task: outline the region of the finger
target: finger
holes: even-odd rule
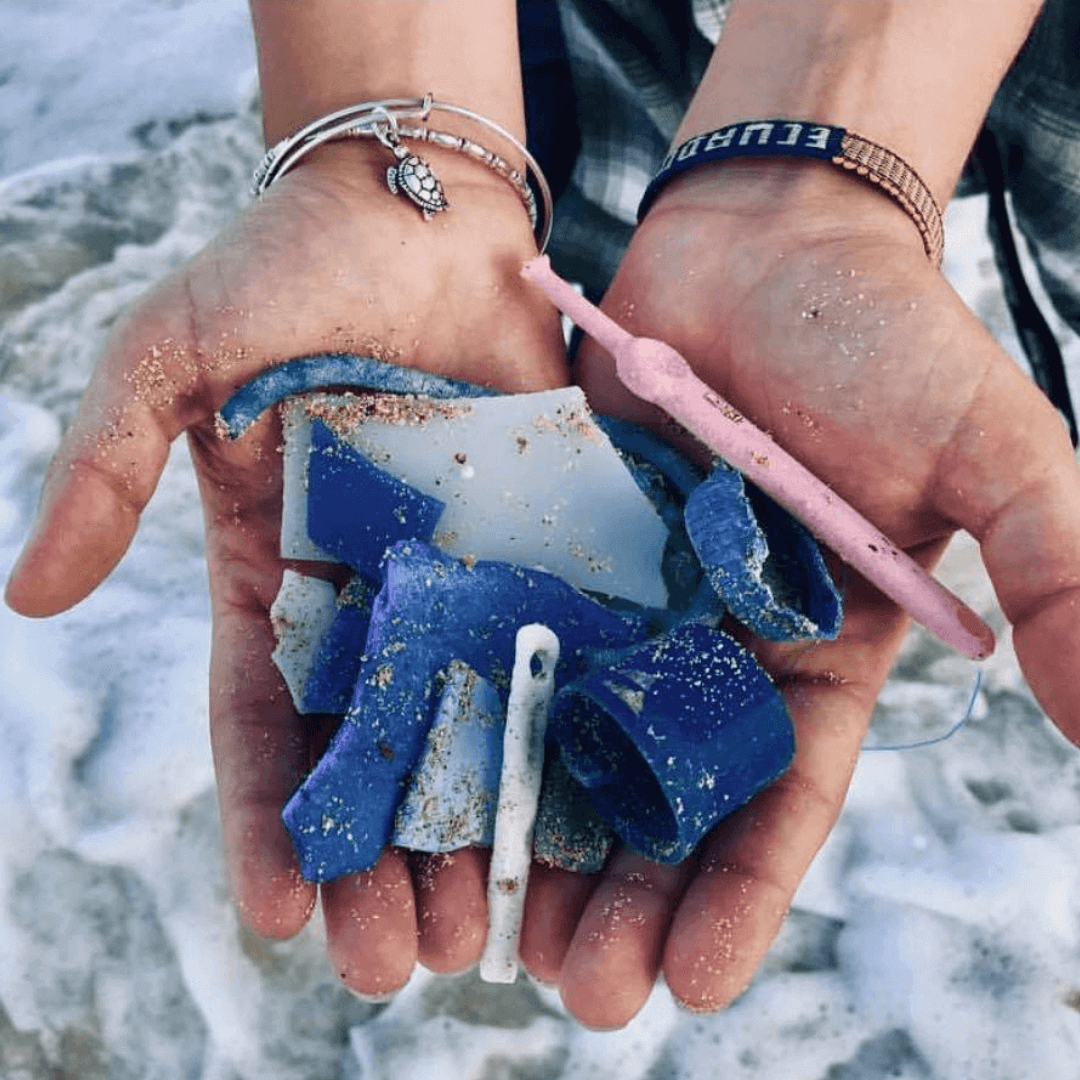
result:
[[[224,441],[202,426],[192,430],[189,437],[207,524],[207,554],[214,624],[210,677],[210,720],[225,856],[240,914],[252,929],[265,936],[288,937],[305,925],[316,900],[316,887],[301,877],[298,861],[281,819],[281,809],[311,766],[321,726],[312,718],[299,718],[283,678],[271,658],[275,645],[269,611],[280,585],[281,567],[278,552],[281,506],[281,476],[279,454],[280,424],[270,415],[238,443]]]
[[[623,1026],[640,1010],[649,996],[659,972],[662,950],[677,900],[693,869],[691,859],[679,866],[658,865],[625,849],[614,854],[598,885],[587,900],[562,966],[560,985],[564,1005],[586,1027],[606,1030]]]
[[[281,819],[282,806],[303,777],[309,764],[309,744],[302,722],[296,714],[281,676],[268,660],[275,644],[265,613],[236,607],[216,610],[211,665],[211,737],[217,781],[224,854],[234,897],[241,918],[253,931],[265,937],[286,938],[298,932],[308,921],[316,900],[316,887],[302,878],[299,863]]]
[[[439,973],[461,972],[479,961],[486,939],[488,916],[486,894],[490,849],[473,847],[443,854],[412,853],[409,859],[416,899],[419,961],[430,970]]]
[[[367,998],[384,999],[395,993],[408,981],[417,961],[417,926],[413,887],[406,856],[400,848],[387,847],[371,871],[350,875],[322,886],[322,902],[327,926],[329,956],[340,978],[354,992]]]
[[[115,567],[133,537],[141,511],[150,499],[168,455],[170,442],[201,406],[203,381],[195,350],[188,344],[190,327],[181,327],[180,313],[185,310],[171,285],[160,288],[114,331],[47,474],[35,527],[8,582],[7,601],[17,612],[42,617],[66,609],[86,596]]]
[[[937,498],[939,507],[980,540],[983,558],[1004,613],[1014,625],[1014,644],[1028,683],[1045,711],[1074,743],[1080,744],[1080,686],[1075,677],[1080,655],[1080,472],[1063,424],[1046,399],[1013,364],[1001,362],[990,369],[942,458]]]
[[[712,831],[699,850],[700,871],[688,888],[673,919],[661,967],[672,994],[689,1009],[707,1012],[725,1006],[746,987],[775,937],[802,877],[839,815],[877,695],[909,623],[899,610],[854,574],[847,586],[844,634],[838,641],[814,646],[760,646],[757,651],[783,692],[796,734],[796,755],[787,773]],[[941,548],[935,545],[916,555],[925,563]]]
[[[518,955],[529,974],[540,982],[553,985],[559,982],[564,961],[586,902],[600,879],[599,875],[582,875],[534,861],[530,869]]]

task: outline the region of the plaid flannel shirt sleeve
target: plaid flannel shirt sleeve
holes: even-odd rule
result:
[[[570,184],[559,204],[551,250],[559,271],[583,284],[594,300],[603,293],[631,236],[639,199],[663,158],[723,28],[729,0],[558,0],[576,100],[581,147]],[[1008,183],[1018,224],[1034,254],[1044,286],[1061,316],[1080,334],[1080,0],[1048,0],[1031,35],[995,97],[986,121],[1007,149]]]
[[[560,0],[560,13],[571,68],[581,146],[570,185],[559,202],[551,255],[561,273],[584,284],[587,293],[595,300],[606,288],[632,232],[641,195],[663,158],[711,54],[713,44],[700,33],[684,0]],[[721,9],[727,0],[697,0]]]
[[[1080,3],[1075,0],[1047,0],[1028,40],[1002,84],[988,113],[987,124],[996,134],[1005,151],[1006,179],[1016,223],[1028,242],[1044,286],[1059,315],[1080,334]]]

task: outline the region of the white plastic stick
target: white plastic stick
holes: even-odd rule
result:
[[[481,979],[494,983],[512,983],[517,975],[517,959],[528,874],[531,860],[533,827],[537,811],[544,759],[544,741],[554,688],[554,672],[560,649],[558,637],[543,624],[529,624],[518,629],[508,705],[501,776],[488,888],[489,928],[485,951],[480,964]]]

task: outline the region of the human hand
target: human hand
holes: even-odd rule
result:
[[[862,181],[814,164],[742,162],[692,172],[673,183],[639,229],[602,307],[629,332],[672,344],[708,383],[923,564],[932,565],[956,527],[977,537],[1028,681],[1043,707],[1073,741],[1080,742],[1080,694],[1071,675],[1080,656],[1080,480],[1064,426],[1041,394],[991,338],[928,261],[907,216]],[[743,990],[779,928],[797,885],[839,813],[875,700],[908,625],[902,612],[847,569],[844,633],[834,643],[750,644],[783,691],[796,728],[797,755],[787,775],[715,829],[682,867],[659,867],[623,851],[594,886],[552,871],[531,882],[522,959],[534,974],[559,984],[566,1004],[584,1023],[614,1027],[634,1016],[661,970],[676,998],[692,1009],[719,1009]],[[667,418],[628,393],[616,379],[611,357],[587,340],[578,359],[578,378],[596,409],[646,422],[680,440]]]
[[[240,913],[254,932],[285,938],[305,925],[317,900],[316,887],[304,881],[280,819],[281,807],[320,751],[328,732],[312,718],[299,718],[270,655],[274,645],[268,612],[282,577],[278,540],[281,507],[280,424],[269,414],[235,444],[216,436],[213,413],[233,391],[265,367],[296,356],[335,350],[369,354],[464,380],[521,392],[566,384],[565,352],[557,318],[517,276],[521,263],[535,253],[527,217],[514,190],[501,178],[454,154],[429,154],[445,184],[452,210],[425,222],[414,206],[387,193],[383,177],[390,156],[371,142],[325,145],[278,183],[186,267],[152,291],[115,329],[47,478],[39,520],[8,586],[8,602],[23,614],[42,616],[63,610],[88,595],[122,557],[177,434],[187,432],[204,502],[214,622],[210,709],[225,853]],[[351,988],[367,995],[386,994],[404,983],[418,959],[436,970],[455,970],[477,959],[486,933],[485,862],[475,850],[429,860],[390,850],[374,870],[324,886],[322,896],[334,966]]]

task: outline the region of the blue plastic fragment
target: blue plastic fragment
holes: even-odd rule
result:
[[[505,725],[502,703],[492,684],[461,662],[453,659],[449,666],[444,687],[420,760],[409,781],[405,794],[397,810],[391,842],[415,851],[447,852],[471,845],[492,845],[501,771]]]
[[[592,671],[557,694],[549,733],[558,743],[568,771],[583,785],[598,813],[611,824],[624,842],[653,861],[673,863],[686,858],[709,829],[776,779],[788,768],[795,749],[793,727],[780,694],[749,653],[727,635],[697,623],[688,623],[663,636],[628,650],[619,663]]]
[[[374,465],[362,454],[344,442],[321,420],[315,419],[312,424],[308,475],[307,530],[311,540],[340,561],[373,580],[378,577],[380,563],[387,548],[399,540],[416,539],[426,541],[432,537],[445,503],[421,492]]]
[[[687,532],[711,584],[731,614],[757,636],[774,641],[807,639],[834,640],[839,633],[842,620],[842,601],[815,540],[803,526],[765,494],[745,482],[741,474],[721,462],[708,479],[690,494],[684,512]]]
[[[614,833],[597,812],[581,784],[569,773],[554,743],[549,743],[546,751],[544,770],[537,814],[533,831],[534,859],[576,873],[594,874],[602,870],[615,837]]]
[[[374,611],[370,599],[380,585],[357,574],[343,593],[306,685],[305,702],[313,711],[349,713],[330,749],[282,812],[309,880],[324,881],[373,865],[391,835],[396,807],[404,830],[392,840],[423,848],[425,830],[438,819],[452,820],[456,766],[435,784],[429,772],[450,712],[465,706],[460,671],[467,665],[503,709],[517,628],[523,622],[546,621],[563,640],[563,659],[555,676],[560,692],[551,729],[563,751],[551,749],[537,834],[537,851],[558,864],[592,873],[602,864],[611,836],[596,812],[615,825],[623,840],[655,860],[684,859],[707,829],[785,771],[794,749],[790,720],[771,682],[737,644],[715,630],[718,594],[736,617],[764,637],[814,636],[831,637],[839,630],[840,602],[819,550],[802,527],[754,489],[715,474],[689,497],[682,536],[678,506],[698,484],[694,467],[664,443],[632,425],[597,417],[674,533],[663,569],[675,609],[664,614],[639,608],[640,618],[608,611],[552,576],[494,562],[465,566],[420,542],[400,542],[390,549]],[[294,360],[263,373],[235,394],[219,413],[226,433],[237,439],[266,408],[295,393],[339,386],[442,398],[488,396],[493,391],[362,357],[335,355]],[[371,533],[370,491],[360,463],[347,462],[364,513],[351,521],[340,505],[343,456],[328,460],[333,435],[324,429],[310,460],[315,467],[314,530],[350,554],[342,560],[368,568],[378,545],[432,535],[431,508],[421,509],[398,532]],[[401,798],[406,789],[446,806],[426,822]],[[489,773],[466,783],[488,808],[498,783]],[[471,719],[460,729],[470,753],[480,754]],[[502,756],[500,744],[485,751],[495,774]],[[743,524],[731,525],[732,491]],[[681,618],[684,622],[658,637],[645,638]],[[743,552],[741,565],[732,566],[732,544]],[[708,575],[702,582],[695,551]]]
[[[419,759],[434,711],[440,672],[456,657],[494,684],[504,705],[513,661],[516,632],[523,623],[544,622],[558,635],[561,647],[556,686],[578,677],[587,667],[590,650],[626,647],[643,639],[645,631],[640,620],[618,616],[550,574],[483,560],[469,566],[419,542],[402,542],[389,549],[384,567],[384,585],[377,596],[351,708],[326,754],[287,803],[282,814],[308,880],[322,882],[373,866],[389,838],[403,786]]]
[[[338,597],[334,619],[322,638],[304,689],[304,712],[345,715],[351,703],[369,627],[372,605],[379,585],[355,573]]]
[[[289,361],[263,371],[235,392],[220,409],[217,415],[224,432],[232,439],[240,438],[265,410],[290,396],[312,390],[334,387],[348,387],[379,392],[422,395],[435,398],[491,396],[495,392],[490,389],[365,357],[348,354],[324,354]]]

